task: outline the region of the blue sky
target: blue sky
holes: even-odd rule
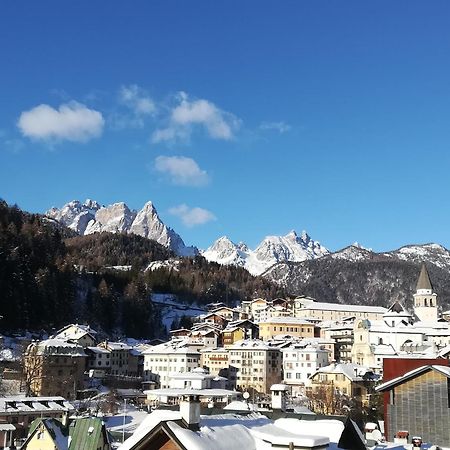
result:
[[[116,2],[96,1],[61,2],[44,0],[36,2],[7,1],[0,4],[0,197],[27,210],[41,212],[74,199],[94,198],[105,205],[122,200],[135,209],[152,199],[164,221],[188,242],[204,248],[221,235],[255,246],[265,235],[304,230],[334,251],[356,241],[375,250],[390,250],[409,243],[438,242],[450,248],[449,170],[450,122],[450,6],[449,2],[395,1],[362,2],[300,1],[153,1]]]

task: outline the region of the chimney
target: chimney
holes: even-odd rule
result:
[[[286,411],[286,407],[288,390],[288,386],[283,384],[275,384],[271,386],[271,391],[272,409],[277,410]]]
[[[195,431],[199,429],[200,415],[200,404],[199,395],[195,394],[187,394],[182,396],[180,403],[180,411],[183,421],[188,429]]]

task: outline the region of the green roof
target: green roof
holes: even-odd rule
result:
[[[99,443],[103,444],[103,423],[101,419],[97,418],[83,418],[77,419],[69,425],[69,434],[71,438],[69,450],[97,450]]]

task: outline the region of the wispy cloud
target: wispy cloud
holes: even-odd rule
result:
[[[263,122],[261,123],[259,128],[262,130],[272,130],[277,131],[282,134],[287,132],[291,130],[291,126],[282,121],[278,122]]]
[[[33,139],[52,142],[56,141],[65,140],[76,142],[86,142],[93,138],[99,137],[102,133],[104,124],[104,120],[102,114],[98,111],[88,108],[84,105],[75,101],[72,101],[68,103],[62,104],[56,109],[46,104],[42,104],[27,111],[21,113],[17,125],[23,136]]]
[[[195,127],[203,129],[212,139],[228,140],[232,139],[235,133],[240,126],[241,121],[234,115],[220,109],[213,103],[204,99],[190,99],[186,93],[180,92],[177,96],[177,105],[170,110],[167,127],[158,129],[152,134],[152,141],[155,143],[173,141],[185,141],[189,139]]]
[[[119,91],[119,98],[122,103],[127,106],[137,115],[154,115],[157,110],[156,104],[144,89],[135,84],[127,86],[122,86]]]
[[[146,90],[135,84],[126,86],[126,85],[121,86],[118,93],[118,99],[119,107],[108,117],[108,121],[114,129],[137,128],[143,128],[145,125],[145,119],[149,117],[153,117],[157,114],[158,108],[154,100],[149,95]]]
[[[174,156],[170,157],[164,156],[159,156],[155,159],[154,166],[158,172],[166,174],[170,179],[173,184],[187,186],[203,186],[209,182],[209,177],[206,171],[202,170],[199,166],[196,161],[191,158],[180,156]]]
[[[217,220],[216,216],[211,212],[205,209],[199,207],[195,207],[191,208],[185,204],[182,204],[169,209],[169,213],[180,218],[185,226],[192,227],[204,224],[211,221]]]

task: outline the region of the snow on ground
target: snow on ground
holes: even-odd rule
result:
[[[119,410],[118,414],[110,416],[104,416],[103,419],[105,423],[108,430],[114,432],[122,432],[125,428],[125,433],[133,433],[136,429],[148,415],[147,410],[141,410],[132,405],[127,404],[126,410],[123,403],[122,406]]]
[[[179,320],[183,316],[194,317],[205,313],[206,311],[201,307],[194,305],[187,305],[178,300],[176,296],[172,294],[152,294],[152,302],[162,309],[162,321],[167,330],[169,330],[174,320]]]
[[[2,336],[3,340],[3,345],[0,346],[0,360],[5,361],[18,361],[21,359],[23,350],[24,348],[31,339],[32,338],[27,336],[21,337]]]
[[[147,270],[153,271],[157,270],[161,268],[167,269],[171,269],[178,272],[179,270],[178,265],[179,267],[180,262],[179,260],[171,259],[167,260],[159,261],[154,261],[149,264],[145,270],[145,271],[149,271]]]

